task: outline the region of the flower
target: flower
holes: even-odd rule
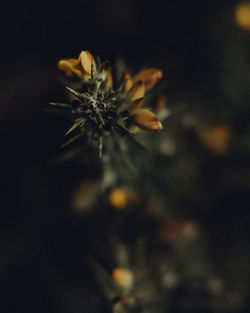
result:
[[[91,69],[92,63],[95,68],[96,66],[95,61],[93,57],[89,51],[82,51],[79,56],[78,59],[68,58],[70,59],[63,59],[58,62],[58,68],[63,71],[65,72],[66,76],[71,77],[75,75],[80,78],[81,78],[85,79],[90,78],[91,73]]]
[[[109,62],[97,63],[92,55],[89,51],[81,51],[78,58],[61,59],[58,63],[58,68],[62,71],[69,77],[78,77],[82,83],[81,87],[77,89],[66,87],[71,95],[71,103],[66,104],[56,103],[49,103],[55,106],[58,110],[67,109],[70,116],[73,121],[73,126],[65,133],[68,135],[74,132],[79,133],[64,144],[70,143],[85,134],[99,141],[100,156],[102,149],[102,142],[104,137],[114,134],[132,136],[132,127],[138,127],[143,130],[153,130],[158,131],[162,129],[162,125],[155,114],[148,109],[142,109],[146,97],[145,96],[162,77],[162,72],[156,68],[145,69],[140,72],[133,78],[129,72],[125,71],[120,84],[117,89],[113,88],[112,68]]]

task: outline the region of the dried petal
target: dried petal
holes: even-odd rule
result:
[[[161,79],[163,74],[162,73],[159,69],[153,68],[149,69],[143,70],[142,71],[138,73],[134,79],[135,82],[140,81],[142,81],[147,89],[151,88],[157,83],[159,79]]]
[[[128,108],[128,113],[129,111],[130,115],[134,114],[141,108],[144,101],[144,98],[140,98],[136,100],[131,103]]]
[[[128,97],[131,102],[135,101],[136,100],[144,97],[145,89],[144,83],[142,81],[138,81],[129,89],[128,93]]]
[[[146,109],[141,109],[143,110],[140,110],[136,113],[134,121],[140,128],[147,130],[157,130],[157,131],[162,129],[162,125],[159,121],[156,115],[152,112]]]

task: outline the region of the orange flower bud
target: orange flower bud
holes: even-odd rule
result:
[[[137,125],[141,128],[147,130],[155,130],[157,131],[162,129],[162,125],[159,121],[156,115],[152,112],[146,109],[141,109],[143,110],[139,110],[135,115],[135,119],[134,120]]]
[[[134,280],[133,273],[130,271],[126,269],[120,268],[116,268],[113,270],[112,277],[115,283],[119,285],[124,288],[128,289],[132,287]]]
[[[158,81],[158,80],[162,78],[163,75],[161,70],[154,68],[149,69],[143,70],[137,74],[134,80],[135,82],[140,81],[142,81],[147,89],[149,89],[153,87]]]
[[[110,194],[109,197],[109,201],[111,205],[117,208],[124,208],[127,204],[128,199],[127,194],[123,189],[119,188],[115,188]]]
[[[230,129],[225,125],[217,125],[202,134],[200,138],[201,142],[205,147],[208,150],[213,154],[222,154],[226,153],[228,147],[228,143],[230,136]]]
[[[142,81],[138,81],[129,89],[128,94],[129,100],[132,102],[139,99],[144,97],[145,89],[144,83]]]

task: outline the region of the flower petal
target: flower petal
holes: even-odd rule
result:
[[[58,64],[58,68],[64,72],[66,76],[70,77],[74,76],[72,75],[74,74],[80,78],[82,77],[82,72],[78,65],[78,61],[75,59],[69,58],[71,59],[64,59],[59,61]]]
[[[147,130],[157,130],[157,131],[162,129],[162,125],[159,121],[156,115],[152,112],[146,109],[142,109],[137,112],[134,119],[136,125],[137,125],[141,128]]]
[[[131,103],[128,107],[128,111],[130,114],[130,115],[134,114],[141,108],[144,101],[144,98],[140,98],[136,100]]]
[[[82,68],[86,74],[91,75],[91,64],[93,63],[95,69],[96,67],[95,61],[93,57],[89,51],[85,51],[83,50],[80,54],[78,60],[80,63],[82,67]]]
[[[133,82],[131,78],[131,74],[130,76],[129,72],[125,71],[122,78],[122,82],[126,80],[128,81],[126,83],[124,89],[125,93],[127,91],[132,87],[133,83]]]
[[[161,79],[163,75],[161,70],[155,68],[151,68],[149,69],[143,70],[137,74],[135,78],[134,79],[135,82],[139,81],[143,81],[144,84],[147,89],[151,88],[157,83],[159,79]]]
[[[128,97],[131,102],[132,102],[140,98],[142,98],[144,97],[145,89],[144,83],[142,81],[138,81],[129,89],[128,93]]]

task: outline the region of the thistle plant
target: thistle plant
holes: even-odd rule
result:
[[[106,61],[102,63],[98,60],[96,61],[89,51],[82,51],[77,59],[63,59],[58,62],[58,68],[68,77],[75,77],[79,79],[79,83],[77,88],[65,87],[69,93],[69,103],[60,103],[50,102],[58,111],[65,110],[72,122],[72,126],[67,131],[65,135],[70,137],[62,146],[68,145],[86,135],[91,139],[99,141],[99,156],[102,157],[103,143],[103,139],[108,136],[128,136],[134,139],[134,134],[140,130],[153,130],[157,132],[162,129],[162,125],[156,115],[148,108],[141,108],[145,102],[145,94],[149,92],[154,85],[162,78],[162,73],[159,69],[153,68],[143,70],[133,77],[126,70],[123,74],[115,89],[112,76],[112,68],[110,62]]]

